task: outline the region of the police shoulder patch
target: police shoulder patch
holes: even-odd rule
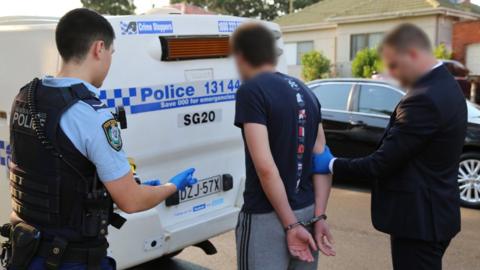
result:
[[[122,141],[120,129],[116,120],[115,119],[111,119],[104,122],[102,126],[106,136],[107,140],[110,145],[114,150],[119,151],[122,149],[123,143]]]

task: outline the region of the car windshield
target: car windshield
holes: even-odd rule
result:
[[[480,106],[477,105],[469,101],[467,101],[468,114],[468,118],[480,118]]]

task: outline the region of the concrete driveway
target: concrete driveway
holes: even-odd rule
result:
[[[380,270],[391,269],[389,246],[389,238],[385,235],[374,230],[370,221],[370,195],[364,184],[355,184],[349,183],[334,187],[328,209],[329,220],[336,242],[337,256],[332,258],[321,257],[319,269],[338,270],[348,270],[352,269],[359,270]],[[236,258],[233,231],[211,239],[219,251],[216,255],[208,256],[198,249],[189,247],[174,259],[154,262],[133,268],[137,270],[158,269],[181,270],[197,270],[212,269],[225,270],[236,269]],[[453,241],[445,256],[444,263],[444,270],[465,270],[480,269],[480,210],[462,209],[462,231]]]

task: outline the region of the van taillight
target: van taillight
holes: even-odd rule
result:
[[[185,36],[181,37],[177,36],[161,36],[160,38],[162,49],[162,61],[173,61],[197,59],[220,58],[228,57],[230,53],[229,36]]]

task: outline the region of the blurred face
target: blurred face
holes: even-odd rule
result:
[[[92,75],[92,84],[96,87],[100,87],[108,74],[111,64],[112,60],[112,56],[114,52],[114,48],[113,43],[107,48],[104,41],[97,41],[92,44],[93,48],[93,58],[95,62],[93,66],[95,71]]]
[[[404,87],[408,87],[412,86],[419,77],[423,75],[423,70],[420,70],[421,52],[415,48],[411,48],[405,51],[400,51],[390,46],[385,46],[382,50],[382,59],[385,66],[390,76],[395,79]]]
[[[246,80],[250,79],[253,73],[253,68],[243,57],[241,53],[235,53],[234,56],[235,61],[237,68],[237,69],[242,80]]]

